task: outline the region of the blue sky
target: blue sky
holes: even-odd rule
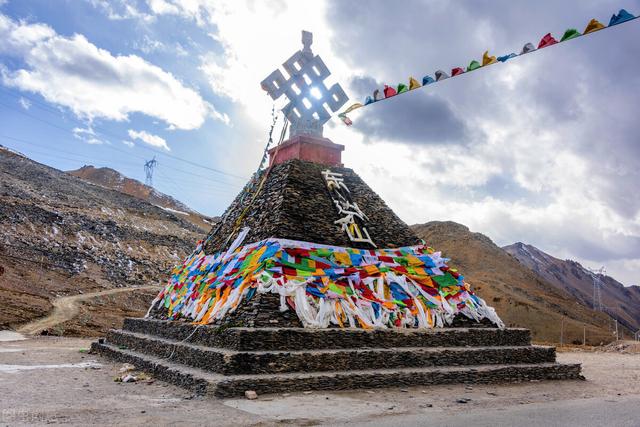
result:
[[[73,169],[86,164],[112,167],[131,177],[144,181],[143,162],[155,155],[159,163],[155,179],[156,188],[186,202],[196,209],[209,214],[219,213],[244,183],[243,177],[251,176],[249,167],[236,170],[224,160],[227,145],[239,142],[225,115],[220,119],[209,113],[193,108],[186,119],[168,107],[166,114],[150,108],[149,113],[133,109],[123,113],[125,117],[114,117],[114,110],[126,110],[126,106],[93,105],[73,96],[59,97],[56,103],[56,91],[22,90],[22,85],[32,89],[28,82],[0,85],[0,121],[2,144],[15,148],[37,160],[63,170]],[[147,67],[158,66],[164,75],[172,75],[184,90],[192,90],[198,102],[208,103],[231,112],[234,107],[214,93],[206,78],[198,69],[198,55],[222,51],[219,43],[213,40],[204,29],[173,16],[159,17],[150,23],[132,18],[114,19],[96,3],[80,1],[5,2],[0,11],[16,25],[27,27],[39,24],[47,25],[59,40],[69,40],[80,34],[92,45],[109,53],[113,57],[102,63],[82,64],[81,45],[71,53],[79,57],[72,70],[68,70],[72,62],[60,66],[58,78],[61,84],[76,82],[72,77],[59,76],[64,72],[88,75],[88,88],[106,85],[105,80],[120,77],[91,75],[109,71],[109,66],[116,66],[117,57],[136,56],[147,64],[132,67],[142,74]],[[15,53],[3,52],[2,63],[10,73],[22,69],[33,70],[30,59]],[[189,98],[187,94],[172,95],[170,88],[160,88],[158,96],[160,101],[169,103]],[[134,137],[142,132],[165,139],[168,151],[157,138],[154,146]],[[145,89],[142,82],[125,82],[121,88],[132,92]],[[167,154],[235,175],[231,176],[176,160]],[[105,103],[126,104],[128,99],[105,101]],[[91,134],[77,129],[93,130]],[[66,48],[59,43],[59,50]],[[168,35],[164,29],[172,29]]]
[[[133,178],[144,180],[143,162],[155,156],[159,163],[154,179],[155,187],[206,214],[220,215],[257,166],[266,140],[272,103],[258,83],[300,47],[300,29],[314,31],[313,51],[321,55],[333,73],[328,83],[339,81],[353,100],[359,100],[384,83],[395,84],[442,69],[465,66],[487,49],[497,55],[519,50],[525,42],[536,42],[549,31],[559,38],[567,27],[582,29],[592,17],[607,24],[610,16],[622,7],[635,14],[640,13],[639,0],[524,1],[406,1],[399,5],[379,0],[364,2],[337,1],[167,0],[0,0],[0,143],[63,171],[87,164],[112,167]],[[325,126],[325,135],[347,147],[342,160],[356,170],[407,223],[452,219],[485,234],[501,245],[523,240],[557,257],[575,259],[590,267],[605,265],[612,275],[627,284],[637,284],[640,267],[640,149],[638,145],[640,100],[640,20],[427,88],[354,113],[351,129],[334,119]]]

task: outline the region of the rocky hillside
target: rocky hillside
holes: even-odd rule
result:
[[[589,307],[593,307],[593,278],[589,271],[579,263],[571,260],[562,260],[549,255],[533,246],[519,242],[502,248],[516,258],[521,264],[532,270],[557,288],[569,293],[584,305]],[[640,286],[634,286],[626,287],[609,276],[601,275],[601,297],[604,310],[611,316],[617,319],[621,324],[634,331],[640,330]]]
[[[610,319],[606,314],[594,312],[571,295],[551,284],[522,264],[482,234],[470,232],[467,227],[453,222],[434,222],[412,226],[415,232],[429,244],[451,259],[450,265],[457,267],[478,294],[494,307],[507,325],[530,328],[535,340],[540,342],[559,342],[562,327],[564,329],[564,343],[582,343],[583,327],[586,327],[587,343],[595,344],[610,342],[613,338],[610,329]]]
[[[179,215],[129,195],[88,183],[84,180],[38,163],[0,146],[0,267],[0,294],[3,304],[0,314],[0,328],[14,327],[46,314],[52,309],[52,301],[59,297],[106,290],[115,288],[157,284],[165,280],[168,270],[192,250],[197,240],[203,237],[203,231]],[[145,291],[141,297],[133,295],[98,299],[102,307],[98,311],[86,306],[76,324],[66,326],[76,334],[95,334],[111,326],[124,315],[142,315],[155,291]],[[64,329],[53,332],[64,333]]]
[[[99,168],[90,165],[86,165],[76,170],[66,172],[70,174],[92,183],[133,196],[165,209],[178,215],[182,215],[186,220],[193,223],[204,231],[208,231],[217,220],[217,218],[211,218],[194,211],[181,202],[170,196],[159,192],[137,180],[126,177],[119,172],[113,169],[105,167]]]

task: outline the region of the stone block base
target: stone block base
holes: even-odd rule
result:
[[[206,326],[197,327],[187,323],[145,319],[127,319],[123,330],[111,331],[104,341],[92,344],[92,351],[116,360],[130,363],[162,380],[190,389],[199,394],[221,397],[240,396],[247,390],[253,390],[260,394],[312,390],[336,390],[458,383],[492,383],[560,379],[582,379],[580,365],[555,363],[555,347],[530,346],[530,332],[525,329],[457,328],[426,330],[392,330],[273,328],[230,328]]]

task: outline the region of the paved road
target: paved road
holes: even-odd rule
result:
[[[28,323],[18,328],[17,332],[23,334],[32,335],[72,319],[78,314],[80,304],[85,301],[97,297],[139,290],[161,289],[156,285],[154,286],[148,286],[110,289],[108,290],[90,293],[62,297],[55,299],[52,303],[54,307],[53,311],[48,315],[44,317]]]
[[[419,415],[413,414],[400,417],[381,418],[372,422],[362,423],[348,423],[344,425],[353,426],[398,426],[407,427],[411,426],[484,427],[520,426],[525,427],[587,427],[594,426],[636,427],[640,426],[640,396],[628,397],[615,397],[572,400],[565,400],[537,403],[494,409],[479,409],[475,408],[467,411],[462,408],[434,412]]]

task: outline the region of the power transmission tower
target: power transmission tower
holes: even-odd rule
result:
[[[602,278],[606,271],[604,265],[601,268],[597,270],[589,268],[589,271],[593,281],[593,310],[603,311],[602,299],[601,294],[602,282]]]
[[[145,184],[150,187],[153,187],[153,180],[152,182],[154,168],[156,167],[158,162],[155,159],[155,155],[152,160],[147,161],[144,165],[146,178],[145,180]]]

